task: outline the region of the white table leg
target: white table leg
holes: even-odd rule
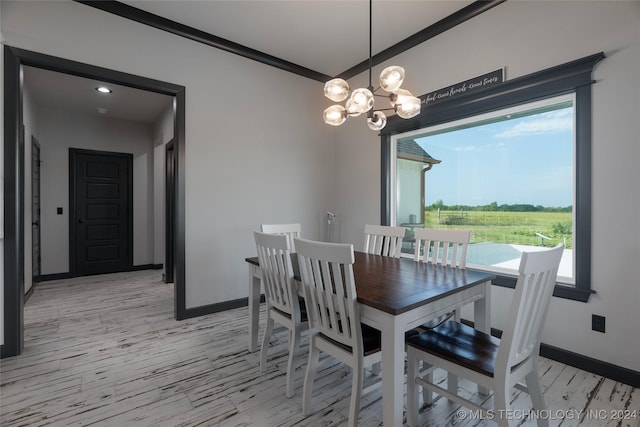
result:
[[[490,306],[491,300],[490,291],[491,283],[487,282],[482,285],[484,288],[484,298],[479,299],[474,302],[474,325],[475,329],[479,330],[486,333],[491,333],[491,313]]]
[[[249,314],[248,312],[249,344],[249,352],[256,352],[258,347],[259,319],[260,297],[260,280],[258,268],[251,264],[249,264],[249,285],[248,306]]]
[[[474,301],[474,327],[478,330],[490,334],[491,332],[491,296],[490,292],[491,286],[491,282],[489,281],[482,285],[484,288],[484,298]],[[489,394],[489,390],[484,387],[478,387],[478,391],[483,394]]]
[[[404,344],[404,328],[401,327],[396,316],[389,315],[382,325],[382,378],[383,426],[401,426],[403,418],[404,384],[404,361],[405,357]]]

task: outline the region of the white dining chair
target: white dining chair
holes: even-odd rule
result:
[[[492,418],[502,427],[510,426],[510,409],[511,389],[515,387],[530,394],[535,411],[546,409],[538,376],[538,358],[541,334],[556,280],[558,268],[565,246],[559,243],[555,248],[539,251],[522,253],[514,295],[501,340],[457,322],[452,321],[407,339],[408,370],[407,375],[407,419],[409,426],[417,426],[419,422],[418,386],[421,386],[450,400],[479,412],[487,419],[491,415],[485,408],[444,388],[430,380],[430,376],[419,370],[419,361],[425,363],[430,369],[439,368],[468,379],[483,387],[494,390]],[[539,418],[538,425],[548,426],[548,419]],[[519,384],[524,379],[527,385]]]
[[[415,239],[414,260],[428,263],[460,268],[465,268],[467,255],[468,246],[471,238],[471,232],[466,230],[447,230],[427,228],[414,228]]]
[[[363,390],[364,367],[381,361],[381,335],[379,331],[366,325],[361,324],[353,271],[354,255],[352,244],[325,243],[295,238],[305,301],[308,311],[310,328],[309,355],[303,390],[303,411],[306,416],[310,415],[313,385],[319,359],[320,351],[325,352],[352,368],[352,384],[348,425],[357,426],[361,395],[367,392],[373,387],[380,385],[380,380]]]
[[[267,353],[275,321],[289,329],[289,353],[286,378],[286,394],[289,399],[294,395],[294,375],[296,367],[296,357],[299,351],[301,338],[301,331],[308,328],[306,309],[298,297],[292,264],[290,247],[286,235],[254,232],[254,237],[257,249],[262,282],[265,290],[267,307],[267,321],[260,353],[260,368],[263,373],[266,368]]]
[[[290,224],[261,224],[261,230],[263,233],[276,234],[281,234],[286,235],[289,242],[289,246],[292,252],[295,252],[295,247],[293,239],[297,237],[301,237],[301,223],[292,223]]]
[[[429,264],[440,265],[463,269],[466,267],[466,262],[468,247],[471,237],[471,232],[466,230],[449,230],[426,228],[414,228],[415,238],[414,260],[418,262],[424,262]],[[459,310],[455,310],[423,324],[421,327],[426,329],[434,327],[455,316],[456,321],[460,320]]]
[[[365,239],[363,252],[396,258],[400,258],[403,239],[406,232],[406,227],[394,226],[384,226],[380,225],[366,224],[364,229]],[[379,375],[381,368],[379,363],[371,367],[372,373]]]
[[[400,256],[403,238],[405,234],[406,229],[403,227],[366,224],[364,230],[365,240],[363,252],[368,253],[398,258]]]

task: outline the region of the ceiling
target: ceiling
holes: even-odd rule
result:
[[[29,66],[24,66],[24,83],[27,88],[33,102],[37,105],[44,107],[61,109],[87,115],[103,116],[107,118],[127,120],[146,123],[154,123],[162,113],[172,102],[173,98],[169,96],[110,83],[106,84],[96,80],[46,70]],[[99,86],[105,86],[113,91],[109,94],[102,94],[94,89]],[[105,112],[98,112],[98,109],[105,109]]]
[[[364,0],[245,0],[175,1],[124,0],[126,4],[293,63],[330,76],[334,76],[367,59],[369,52],[369,2]],[[372,49],[374,55],[474,2],[469,0],[374,0],[372,10]]]
[[[362,0],[125,0],[122,3],[210,34],[326,75],[335,76],[369,58],[369,2]],[[100,82],[25,66],[25,79],[35,103],[98,115],[97,108],[107,108],[104,116],[152,123],[171,101],[170,97],[112,84],[113,94],[100,96],[94,89]],[[469,0],[374,0],[372,16],[372,45],[373,55],[432,25],[474,2]]]

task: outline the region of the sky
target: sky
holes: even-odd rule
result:
[[[529,204],[550,207],[564,207],[573,205],[573,107],[561,109],[460,130],[414,139],[418,144],[434,158],[442,161],[426,173],[425,196],[426,206],[442,199],[445,205],[484,205],[494,202],[498,204]]]

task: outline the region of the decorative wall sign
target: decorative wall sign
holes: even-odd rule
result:
[[[502,68],[468,80],[428,93],[419,97],[422,101],[422,105],[428,105],[437,102],[450,99],[454,97],[466,94],[476,90],[482,89],[491,86],[502,83],[504,80],[504,68]]]

